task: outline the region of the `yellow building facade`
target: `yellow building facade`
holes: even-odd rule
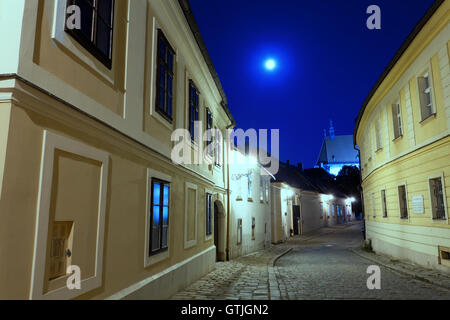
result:
[[[226,227],[228,207],[226,144],[217,164],[176,165],[171,159],[173,143],[171,136],[175,129],[189,129],[192,118],[224,131],[234,125],[222,88],[200,37],[187,1],[165,0],[134,0],[106,1],[111,7],[95,8],[95,21],[89,21],[89,32],[68,31],[65,22],[68,1],[63,0],[0,0],[0,154],[0,295],[0,299],[165,299],[213,269],[217,258],[224,261],[228,245]],[[70,266],[79,267],[81,274],[81,288],[72,290],[66,286]],[[192,147],[192,152],[204,149],[201,140]]]
[[[405,259],[424,266],[450,272],[450,221],[449,217],[450,185],[450,70],[449,63],[450,41],[450,1],[436,1],[405,42],[368,97],[358,117],[354,135],[355,143],[360,149],[360,154],[366,234],[376,252],[384,253],[400,259]]]

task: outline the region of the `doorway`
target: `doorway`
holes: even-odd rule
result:
[[[301,232],[299,226],[301,222],[300,218],[300,206],[296,205],[293,205],[293,227],[294,235],[299,235]]]

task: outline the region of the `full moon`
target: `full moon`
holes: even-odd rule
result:
[[[273,59],[269,59],[265,61],[265,68],[270,71],[274,70],[276,68],[277,64],[275,60]]]

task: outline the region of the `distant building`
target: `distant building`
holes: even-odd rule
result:
[[[337,190],[333,184],[333,180],[327,181],[317,179],[313,174],[307,173],[303,170],[301,165],[293,166],[288,163],[280,163],[280,168],[276,175],[271,187],[272,227],[272,243],[278,243],[286,241],[292,235],[301,235],[323,227],[347,222],[351,220],[351,200]],[[321,169],[311,169],[322,171],[325,175],[329,174]]]
[[[270,192],[270,181],[273,176],[247,153],[242,153],[236,148],[231,148],[230,153],[229,175],[230,177],[230,229],[230,258],[234,258],[251,253],[271,246],[271,215]]]
[[[316,168],[324,168],[329,173],[335,176],[339,173],[343,166],[355,166],[359,168],[359,160],[358,151],[354,149],[353,139],[353,135],[342,135],[336,136],[334,130],[332,121],[330,121],[329,137],[325,132],[324,141],[316,164]]]

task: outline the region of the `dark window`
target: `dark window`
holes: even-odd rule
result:
[[[444,196],[442,183],[442,179],[440,178],[437,178],[429,180],[430,185],[431,197],[432,211],[433,219],[437,220],[441,219],[445,219],[445,213]]]
[[[211,111],[210,112],[209,108],[206,108],[206,125],[207,137],[206,146],[209,147],[213,142],[213,132],[212,134],[213,126],[213,119]],[[212,157],[214,154],[214,150],[213,148],[209,148],[208,150],[208,154]]]
[[[403,219],[407,219],[408,217],[407,198],[406,191],[406,187],[403,185],[398,187],[398,191],[400,207],[400,218]]]
[[[206,235],[208,236],[212,235],[212,195],[207,193],[206,196]]]
[[[256,238],[255,234],[256,226],[256,221],[254,217],[252,217],[252,240],[255,240]]]
[[[150,250],[149,255],[153,255],[160,252],[168,249],[168,236],[169,218],[170,188],[170,184],[161,180],[156,179],[152,179],[151,211],[150,234],[150,244],[149,246]]]
[[[189,130],[191,137],[192,141],[197,141],[197,137],[195,137],[195,122],[199,120],[199,93],[192,80],[190,80],[189,83]]]
[[[387,218],[386,217],[388,216],[387,207],[386,196],[386,192],[387,191],[383,190],[381,192],[382,207],[383,213],[383,217]]]
[[[175,53],[161,30],[158,30],[158,42],[157,59],[156,98],[156,110],[170,121],[172,121],[173,109],[173,93],[174,71],[174,59]]]
[[[112,64],[112,52],[113,32],[114,10],[114,0],[67,0],[67,6],[75,5],[79,7],[81,12],[81,29],[68,29],[67,25],[65,30],[83,46],[87,50],[98,59],[107,67],[111,70]]]

